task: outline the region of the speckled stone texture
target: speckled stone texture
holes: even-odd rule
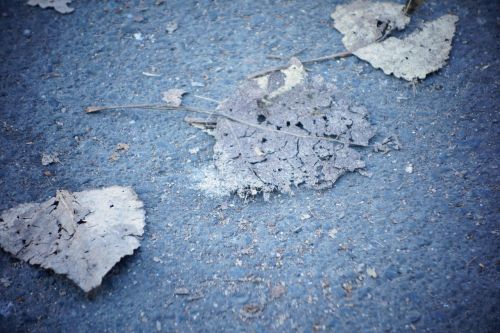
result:
[[[308,66],[312,75],[319,74],[339,87],[353,102],[365,106],[378,133],[374,140],[397,133],[404,147],[402,151],[368,154],[364,159],[371,178],[354,173],[343,176],[331,190],[319,191],[298,188],[293,196],[274,194],[267,203],[261,198],[209,197],[195,188],[201,170],[212,163],[213,138],[183,122],[183,112],[127,110],[88,115],[82,111],[88,105],[161,102],[161,92],[171,88],[187,89],[185,104],[208,108],[215,105],[194,95],[224,100],[247,75],[281,62],[265,58],[268,54],[289,55],[304,48],[301,59],[342,51],[341,35],[333,28],[329,17],[337,1],[208,1],[168,0],[158,7],[154,1],[73,1],[74,13],[67,15],[26,5],[26,1],[0,0],[0,211],[24,202],[45,200],[60,188],[76,191],[111,185],[132,186],[145,205],[147,222],[140,250],[114,267],[98,290],[88,297],[64,277],[19,261],[0,251],[0,331],[75,332],[412,332],[496,332],[500,324],[499,244],[498,97],[498,4],[494,1],[429,1],[417,12],[408,28],[410,32],[422,22],[450,13],[460,16],[449,64],[416,86],[386,75],[355,57]],[[57,153],[61,163],[41,166],[41,153]],[[131,145],[128,151],[118,151],[118,159],[109,160],[119,142]],[[178,29],[169,35],[165,30],[171,21],[177,21]],[[374,268],[378,278],[369,277],[366,268]]]

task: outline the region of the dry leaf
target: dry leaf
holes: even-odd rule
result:
[[[328,232],[328,236],[333,239],[336,238],[337,232],[338,234],[338,229],[334,228],[330,229]]]
[[[410,21],[410,18],[403,13],[403,5],[390,2],[376,2],[365,0],[357,0],[345,5],[338,5],[330,17],[334,20],[334,27],[344,35],[342,41],[347,49],[353,51],[377,41],[394,29],[403,30]]]
[[[124,152],[128,151],[130,147],[128,144],[124,143],[118,143],[116,147],[115,146],[115,151],[113,152],[109,158],[110,161],[114,162],[120,159],[120,152]]]
[[[353,145],[366,146],[374,133],[367,119],[367,112],[365,108],[353,105],[336,91],[334,86],[325,83],[321,77],[308,79],[301,63],[294,59],[289,68],[269,75],[262,79],[248,81],[231,97],[219,105],[218,112],[229,116],[218,118],[213,133],[216,139],[214,150],[215,173],[211,173],[200,187],[213,193],[224,192],[236,192],[241,196],[254,195],[261,191],[267,197],[271,191],[291,192],[293,187],[301,185],[312,188],[319,189],[331,187],[340,176],[349,171],[354,171],[365,166],[359,152],[349,146]],[[231,121],[228,117],[236,118],[241,121]]]
[[[166,27],[166,31],[168,34],[172,34],[174,32],[178,29],[178,25],[177,22],[173,21],[172,21],[168,23],[167,23]]]
[[[42,165],[45,166],[55,163],[60,163],[60,161],[57,153],[50,154],[46,153],[42,153],[41,162]]]
[[[391,31],[404,29],[411,19],[404,14],[405,6],[396,3],[384,2],[374,2],[363,0],[356,0],[349,4],[337,6],[331,16],[334,20],[334,27],[344,35],[342,41],[346,48],[352,51],[357,57],[370,63],[373,67],[382,69],[386,75],[392,74],[397,77],[412,81],[416,79],[424,79],[426,75],[440,69],[445,63],[449,56],[453,36],[455,31],[455,27],[458,17],[453,15],[445,15],[434,21],[424,23],[422,29],[413,33],[402,39],[391,37],[385,39]]]
[[[283,284],[279,284],[273,287],[272,286],[271,292],[271,296],[274,300],[275,299],[279,298],[285,294],[286,290],[284,285]]]
[[[353,288],[352,284],[349,282],[347,282],[342,284],[342,287],[347,294],[350,294],[352,292]]]
[[[162,100],[166,102],[169,106],[180,106],[182,103],[182,96],[187,92],[182,89],[170,89],[162,93],[163,95]]]
[[[47,8],[53,8],[58,12],[62,14],[66,14],[70,13],[74,11],[74,8],[70,8],[68,5],[73,1],[71,0],[29,0],[27,4],[31,6],[37,6],[37,5],[44,9]]]
[[[129,147],[130,148],[129,144],[123,143],[118,143],[115,149],[117,151],[128,151]]]
[[[373,67],[382,69],[386,75],[392,74],[397,77],[411,81],[415,79],[424,79],[428,74],[438,70],[447,62],[451,48],[451,44],[455,31],[455,24],[458,20],[458,17],[454,15],[444,15],[436,20],[424,23],[422,29],[411,34],[403,39],[391,37],[379,43],[375,43],[354,52],[356,56],[369,62]]]
[[[142,203],[131,188],[114,186],[102,189],[71,193],[67,191],[58,191],[55,197],[41,203],[27,203],[3,212],[0,219],[0,246],[6,251],[11,253],[17,258],[67,276],[86,292],[100,285],[103,277],[123,256],[132,254],[135,249],[139,247],[139,238],[143,233],[145,215]]]
[[[366,273],[367,271],[368,276],[369,276],[374,279],[375,279],[379,276],[378,275],[375,270],[374,268],[367,268]]]
[[[245,304],[240,310],[240,315],[243,320],[245,320],[257,317],[261,314],[264,309],[264,305],[262,304]]]
[[[0,278],[0,283],[4,288],[8,288],[11,284],[11,280],[8,278]]]
[[[190,294],[189,289],[188,289],[184,287],[178,287],[180,288],[175,288],[174,293],[174,294],[179,295],[188,295]]]

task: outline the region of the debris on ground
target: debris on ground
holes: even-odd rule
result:
[[[143,233],[145,222],[145,214],[142,203],[132,189],[128,187],[113,186],[106,188],[71,193],[65,190],[57,191],[56,196],[42,203],[26,203],[2,212],[0,220],[0,246],[17,258],[67,276],[86,292],[100,285],[104,276],[123,256],[130,255],[140,246],[139,238]]]
[[[11,283],[11,280],[9,278],[3,277],[4,278],[0,278],[0,284],[5,288],[6,288],[10,287]]]
[[[41,163],[44,167],[45,166],[55,163],[60,163],[60,161],[57,153],[51,153],[53,154],[47,153],[42,153],[41,159]]]
[[[286,289],[284,285],[280,283],[280,284],[277,285],[271,288],[271,298],[275,299],[279,298],[285,294],[286,293]]]
[[[338,229],[334,228],[330,229],[328,232],[328,236],[333,239],[335,239],[338,232]]]
[[[118,143],[114,151],[111,155],[109,159],[111,161],[117,161],[120,157],[120,153],[122,153],[128,151],[130,147],[129,144],[123,143]]]
[[[286,69],[244,83],[233,96],[220,104],[215,113],[224,116],[217,119],[215,129],[211,132],[216,138],[214,149],[215,176],[221,181],[214,181],[208,178],[203,180],[212,184],[221,184],[225,187],[221,191],[235,192],[243,197],[263,192],[266,199],[271,191],[291,193],[294,187],[301,185],[311,188],[320,189],[331,187],[339,177],[348,172],[352,172],[365,167],[360,154],[352,146],[367,146],[375,133],[367,118],[367,111],[364,107],[355,105],[341,96],[333,85],[325,83],[321,76],[309,78],[306,74],[302,64],[295,57]]]
[[[168,106],[180,106],[182,103],[182,96],[187,93],[185,90],[181,89],[173,88],[175,89],[170,89],[162,93],[162,100],[166,102]]]
[[[133,36],[135,40],[142,41],[144,40],[144,37],[141,32],[136,32],[138,33],[134,33]]]
[[[178,25],[176,21],[172,21],[168,23],[167,24],[165,29],[168,34],[172,34],[174,32],[178,29]]]
[[[406,15],[410,7],[390,2],[375,2],[363,0],[356,0],[346,5],[339,5],[331,15],[334,20],[334,27],[344,35],[342,41],[345,47],[359,58],[368,62],[374,67],[382,69],[385,74],[411,81],[418,79],[424,79],[428,74],[438,70],[446,64],[451,48],[451,44],[455,31],[455,27],[458,17],[454,15],[445,15],[433,21],[423,23],[423,27],[403,38],[390,37],[391,31],[404,29],[410,21],[410,17]],[[412,11],[415,6],[411,6]]]
[[[357,0],[345,5],[338,5],[330,16],[334,21],[334,27],[344,35],[342,41],[345,47],[349,50],[356,50],[366,46],[379,40],[392,30],[403,30],[410,21],[410,17],[406,16],[403,11],[404,6],[398,3],[386,2],[377,2],[365,0]]]
[[[261,314],[265,307],[261,304],[247,304],[241,308],[240,311],[240,317],[244,320],[253,318],[257,317]]]
[[[428,74],[438,70],[444,66],[449,56],[451,49],[451,44],[455,31],[455,24],[458,20],[458,17],[454,15],[445,15],[433,21],[425,22],[421,30],[414,32],[403,39],[391,37],[379,43],[374,43],[368,46],[355,51],[354,54],[360,58],[369,62],[373,67],[382,69],[384,73],[388,75],[392,74],[397,77],[410,81],[417,79],[424,79]]]
[[[369,267],[366,271],[368,275],[369,276],[374,279],[375,279],[379,276],[378,275],[376,272],[374,268]]]
[[[174,294],[177,295],[189,295],[190,293],[189,289],[188,289],[184,287],[179,287],[174,290]]]
[[[62,14],[66,14],[70,13],[74,11],[74,8],[72,8],[67,5],[73,1],[71,0],[29,0],[27,4],[31,6],[38,6],[44,9],[47,8],[53,8],[58,12]]]

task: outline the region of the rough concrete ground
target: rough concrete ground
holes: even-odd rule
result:
[[[451,12],[460,18],[449,65],[415,86],[388,76],[354,57],[310,66],[311,73],[319,73],[339,86],[356,103],[366,106],[380,135],[398,134],[405,149],[385,155],[364,151],[371,179],[354,173],[341,178],[333,189],[318,192],[297,188],[294,195],[272,195],[271,200],[209,197],[195,188],[201,169],[210,164],[213,139],[182,121],[186,114],[132,110],[87,115],[82,112],[87,105],[160,102],[161,92],[172,87],[189,90],[185,104],[212,107],[194,94],[224,100],[249,73],[277,64],[267,54],[289,55],[305,47],[302,58],[342,51],[341,35],[333,29],[329,15],[338,1],[203,1],[169,0],[158,6],[152,1],[74,1],[75,13],[66,15],[25,5],[25,1],[0,0],[0,211],[24,202],[45,200],[60,188],[76,191],[110,185],[131,185],[145,204],[148,222],[140,250],[120,262],[106,277],[101,287],[88,297],[64,277],[14,259],[5,252],[0,252],[0,330],[7,332],[25,331],[48,332],[220,332],[318,332],[498,332],[500,324],[499,244],[498,97],[498,1],[429,1],[414,17],[411,30],[423,21]],[[41,153],[58,153],[61,163],[41,166]],[[131,145],[115,162],[109,159],[118,143]],[[164,30],[169,22],[177,21],[179,28],[170,35]],[[377,278],[370,277],[366,268],[374,268]],[[404,171],[411,163],[414,172]],[[150,71],[160,76],[143,75]],[[133,37],[140,32],[143,40]]]

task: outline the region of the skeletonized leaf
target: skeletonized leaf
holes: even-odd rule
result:
[[[62,14],[72,13],[75,9],[68,6],[72,1],[73,0],[29,0],[27,5],[35,6],[39,6],[44,9],[47,8],[53,8],[58,12]]]
[[[355,145],[366,146],[374,133],[367,119],[367,112],[365,108],[352,105],[338,93],[333,85],[325,83],[321,77],[308,78],[301,63],[296,59],[292,59],[290,66],[282,71],[273,73],[265,77],[245,82],[234,95],[219,105],[218,112],[229,117],[218,117],[215,128],[212,133],[216,140],[214,147],[215,180],[210,180],[210,184],[222,184],[226,191],[235,192],[242,196],[251,195],[263,192],[266,198],[271,191],[291,192],[293,187],[301,185],[317,189],[331,187],[340,176],[349,171],[354,171],[365,166],[360,154],[350,146]],[[206,190],[208,186],[200,186]],[[239,119],[234,121],[229,118]]]
[[[354,52],[356,56],[370,63],[373,67],[382,69],[388,75],[392,74],[397,77],[411,81],[417,78],[424,79],[428,74],[438,70],[444,65],[449,57],[452,39],[455,32],[455,24],[458,20],[458,17],[454,15],[444,15],[436,20],[424,23],[422,29],[411,34],[403,39],[391,37],[379,43],[375,43]]]
[[[0,245],[4,250],[25,261],[53,270],[57,273],[66,275],[82,289],[87,292],[100,285],[103,277],[124,255],[131,255],[140,244],[138,239],[143,233],[145,215],[142,203],[131,188],[114,186],[102,189],[71,193],[67,191],[58,191],[55,197],[41,203],[27,203],[3,212],[0,219]]]
[[[162,100],[166,102],[168,105],[173,106],[180,106],[182,103],[182,96],[187,92],[182,89],[177,89],[173,88],[175,89],[170,89],[162,93]]]
[[[390,2],[376,2],[365,0],[357,0],[345,5],[338,5],[330,17],[334,20],[334,27],[344,35],[342,41],[346,48],[352,51],[370,44],[380,39],[394,29],[403,30],[410,21],[410,18],[403,13],[403,5]]]

